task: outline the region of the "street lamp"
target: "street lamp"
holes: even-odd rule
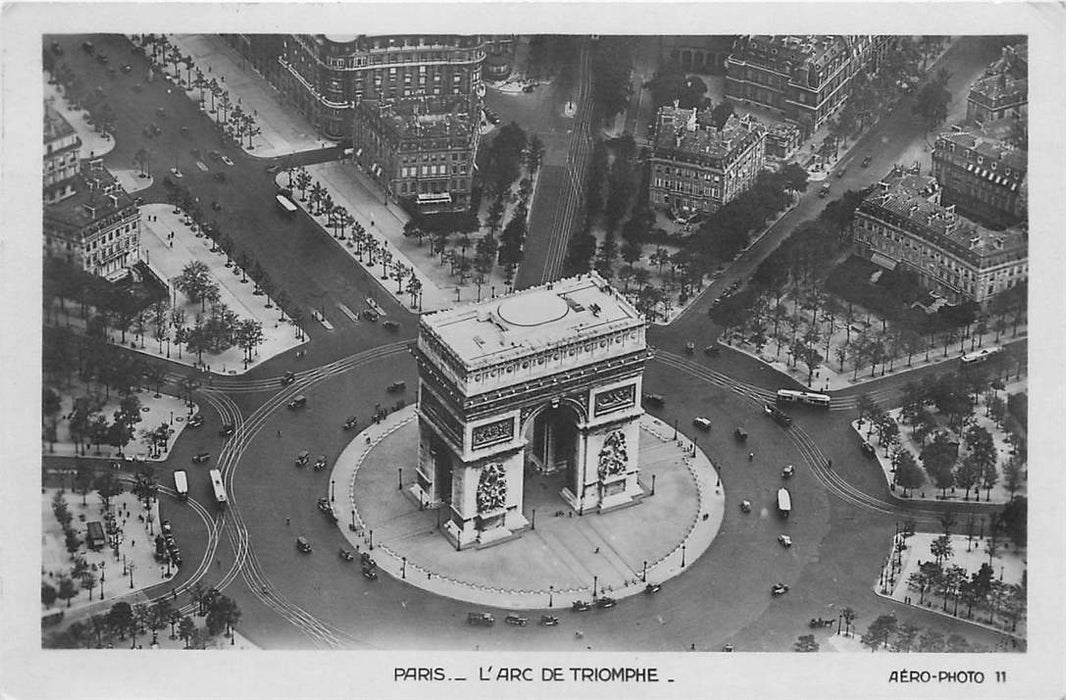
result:
[[[655,484],[656,476],[653,472],[652,476],[651,495],[655,495]]]
[[[373,542],[373,531],[371,528],[369,531],[369,549],[372,550],[374,549]]]
[[[551,608],[553,607],[553,586],[549,584],[549,602],[548,607]]]
[[[681,568],[685,568],[686,546],[687,545],[683,544],[682,545],[681,550],[682,554],[681,561]]]
[[[642,582],[646,583],[647,565],[647,561],[645,560],[643,561],[642,578]]]
[[[330,484],[331,488],[330,489],[330,500],[331,502],[335,500],[335,480],[331,478]]]
[[[536,510],[532,508],[531,526],[531,530],[535,530],[535,520]]]
[[[351,519],[350,530],[354,532],[356,528],[355,519],[355,511],[354,507],[351,511]]]
[[[594,582],[592,590],[592,595],[593,599],[595,599],[597,595],[597,590],[598,576],[594,575]]]
[[[401,467],[399,468],[398,469],[398,490],[402,490],[402,467]]]
[[[402,579],[406,579],[406,557],[403,557],[402,560],[403,561],[402,566]]]
[[[130,588],[133,589],[134,587],[134,579],[133,574],[135,567],[135,563],[131,562],[127,565],[130,579]]]

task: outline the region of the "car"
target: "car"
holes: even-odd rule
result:
[[[515,614],[507,614],[504,621],[508,624],[516,626],[526,626],[530,620],[527,617]]]
[[[467,616],[467,622],[469,625],[480,626],[490,626],[494,625],[495,620],[492,614],[485,612],[470,612]]]
[[[316,460],[313,466],[314,471],[318,471],[324,469],[327,465],[327,459],[325,455],[320,455]]]
[[[406,383],[403,381],[395,381],[388,385],[386,389],[387,393],[400,393],[406,390]]]
[[[364,551],[360,555],[361,564],[365,567],[376,568],[376,563],[373,559],[368,553]]]
[[[174,566],[180,566],[183,562],[182,558],[179,551],[175,550],[176,551],[170,552],[170,557],[171,561]]]
[[[864,440],[861,444],[861,448],[864,453],[869,456],[875,456],[876,452],[875,448],[868,442]]]
[[[155,109],[155,114],[161,118],[166,118],[166,111],[164,107],[159,107]]]
[[[740,507],[743,513],[750,513],[752,509],[752,503],[748,500],[741,500]]]
[[[735,648],[733,644],[729,643],[728,643],[723,646],[723,652],[730,652],[728,653],[734,652]]]
[[[356,416],[350,416],[345,422],[343,426],[343,430],[350,430],[354,429],[357,425],[358,421]]]
[[[547,614],[542,614],[540,617],[539,624],[543,626],[557,626],[559,623],[558,617],[553,615]]]
[[[128,64],[124,64],[120,67],[122,72],[127,74],[131,72],[132,70],[132,65]]]
[[[84,41],[81,45],[82,49],[87,53],[92,54],[94,51],[94,46],[92,42],[88,41]]]
[[[689,340],[685,345],[685,349],[686,353],[690,355],[694,354],[695,350],[695,343]]]
[[[378,575],[376,570],[371,568],[364,567],[361,571],[362,576],[366,579],[370,581],[374,581],[378,579]]]
[[[789,586],[779,582],[771,587],[771,594],[776,597],[777,596],[783,595],[789,591]]]
[[[658,407],[663,407],[665,403],[665,397],[660,394],[644,394],[642,398],[644,402],[651,406]]]
[[[229,424],[225,424],[220,428],[219,435],[223,437],[227,437],[232,436],[235,432],[235,425],[231,423]]]
[[[303,553],[309,553],[313,550],[311,544],[307,538],[303,536],[296,537],[296,546],[298,550]]]
[[[604,596],[596,599],[596,607],[600,609],[609,609],[614,607],[618,603],[615,599],[611,597]]]
[[[335,514],[328,498],[323,497],[318,500],[317,505],[318,509],[324,514],[332,518],[336,522],[337,518]]]
[[[379,317],[378,313],[372,309],[364,309],[361,315],[363,319],[372,322],[376,322]]]
[[[109,58],[105,53],[101,53],[96,56],[97,62],[101,64],[106,64],[109,62]]]
[[[218,160],[221,158],[221,154],[218,151],[212,150],[208,154],[210,158],[214,160]]]
[[[872,160],[872,156],[868,155],[862,160],[861,167],[865,168],[869,166],[871,164]]]
[[[790,464],[783,468],[781,476],[786,479],[793,477],[795,473],[795,469],[793,465]]]
[[[828,197],[831,192],[831,188],[829,184],[823,184],[819,190],[818,195],[820,198],[824,198]]]
[[[772,404],[764,404],[764,412],[783,427],[789,427],[792,423],[792,418],[787,414]]]
[[[297,456],[294,461],[295,466],[299,467],[304,466],[308,463],[310,455],[307,450],[302,450]]]
[[[838,179],[843,178],[846,172],[846,167],[842,167],[837,171],[836,176]]]
[[[291,410],[296,410],[305,407],[307,403],[307,398],[303,395],[298,395],[287,403],[287,407]]]
[[[748,433],[742,427],[737,427],[734,432],[734,436],[736,440],[742,442],[746,441],[748,437]]]
[[[661,589],[661,584],[657,583],[647,583],[644,589],[644,594],[653,594],[659,592]]]
[[[192,463],[204,463],[208,461],[210,457],[210,452],[201,452],[192,457]]]
[[[169,520],[163,520],[160,525],[161,531],[164,534],[172,534],[172,527]]]
[[[169,168],[171,174],[175,177],[180,179],[184,177],[183,173],[176,167]]]
[[[280,166],[276,164],[273,164],[266,167],[265,171],[270,174],[276,174],[280,170]]]
[[[234,162],[228,157],[224,155],[220,155],[220,159],[225,165],[229,166],[233,166]]]
[[[211,206],[212,210],[216,211],[220,211],[222,208],[221,204],[217,201],[212,201]],[[216,175],[220,175],[222,173],[216,173]]]
[[[535,85],[525,85],[522,89],[523,93],[533,93],[535,89]]]
[[[709,345],[704,348],[704,354],[708,356],[716,356],[720,355],[720,347],[717,345]]]
[[[693,424],[699,429],[705,432],[710,431],[712,426],[711,421],[705,417],[700,416],[693,419]]]
[[[293,383],[295,381],[296,377],[294,372],[290,370],[285,372],[281,379],[281,385],[286,386]]]
[[[204,417],[198,413],[188,420],[186,424],[188,428],[196,428],[202,426],[204,423]]]
[[[777,539],[780,544],[787,548],[792,546],[792,540],[790,536],[785,534],[780,534]]]
[[[390,331],[397,331],[400,327],[399,323],[393,320],[387,320],[382,323],[384,328]]]
[[[574,612],[584,612],[590,610],[592,606],[589,602],[581,600],[576,600],[571,606],[571,610]]]

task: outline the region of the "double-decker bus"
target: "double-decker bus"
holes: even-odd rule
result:
[[[219,505],[224,505],[227,501],[227,495],[220,470],[212,469],[209,472],[215,499]]]
[[[280,211],[286,216],[292,216],[298,211],[297,207],[287,195],[278,193],[276,196],[276,204]]]
[[[828,408],[830,405],[830,397],[824,394],[809,392],[782,389],[777,391],[776,397],[777,403],[788,404],[798,403],[813,406]]]
[[[180,500],[186,500],[188,496],[188,486],[187,475],[184,470],[178,470],[174,472],[175,489]]]

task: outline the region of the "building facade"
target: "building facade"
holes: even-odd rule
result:
[[[392,196],[410,200],[422,212],[463,211],[469,207],[475,160],[480,138],[477,116],[469,112],[470,102],[463,97],[388,100],[360,99],[355,110],[352,131],[355,161]]]
[[[649,196],[652,203],[684,216],[698,212],[713,213],[747,189],[765,166],[766,130],[755,118],[731,116],[721,129],[717,129],[712,122],[711,110],[683,109],[674,106],[660,108],[654,144],[650,160],[651,174]]]
[[[74,129],[63,116],[46,102],[44,106],[43,138],[44,142],[43,171],[43,202],[48,205],[76,194],[75,179],[79,171],[79,163],[81,142]]]
[[[933,174],[942,185],[944,203],[955,205],[960,213],[990,227],[1002,228],[1021,223],[1027,219],[1026,201],[1027,153],[1006,140],[1015,128],[1025,128],[1012,119],[988,124],[979,128],[967,128],[940,134],[935,142],[932,157]]]
[[[1028,60],[1027,43],[1023,42],[1012,46],[1005,47],[1000,58],[989,66],[981,77],[974,81],[968,94],[967,103],[967,121],[981,125],[993,121],[1027,114],[1028,82]]]
[[[951,206],[942,206],[940,187],[935,178],[910,175],[896,169],[865,198],[856,211],[852,226],[853,240],[859,254],[888,269],[900,266],[916,273],[924,287],[941,295],[950,303],[956,304],[970,301],[985,305],[999,293],[1026,281],[1028,277],[1028,252],[1027,231],[1020,227],[995,232],[963,218]]]
[[[58,257],[91,273],[115,281],[128,275],[131,267],[140,260],[140,246],[141,224],[139,210],[134,201],[97,159],[87,162],[74,181],[76,194],[44,207],[44,253],[46,257]]]
[[[295,34],[284,36],[283,49],[277,59],[281,65],[279,89],[325,138],[337,140],[349,139],[355,105],[361,100],[393,100],[418,97],[461,98],[476,101],[482,90],[481,71],[485,55],[485,43],[479,35],[440,35],[351,36]]]
[[[655,37],[660,43],[660,52],[661,60],[670,64],[683,72],[716,75],[723,75],[726,70],[726,63],[737,37],[728,35],[693,35],[689,36],[671,36]]]
[[[525,528],[529,519],[524,509],[524,482],[529,477],[560,493],[561,505],[582,514],[609,510],[636,502],[643,494],[637,479],[643,367],[647,357],[644,319],[636,309],[594,272],[514,294],[422,316],[415,353],[420,373],[418,412],[420,441],[416,483],[410,488],[413,496],[428,507],[445,509],[447,516],[441,531],[458,548],[487,545],[513,536]]]
[[[738,38],[726,63],[725,96],[734,102],[753,103],[772,109],[802,127],[805,137],[814,132],[841,109],[849,94],[851,78],[860,71],[876,74],[885,55],[895,44],[895,37],[883,35],[844,36],[746,35]]]

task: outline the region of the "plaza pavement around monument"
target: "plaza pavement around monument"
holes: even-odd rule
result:
[[[516,609],[567,607],[576,600],[590,600],[601,594],[618,598],[644,591],[645,583],[660,583],[678,575],[709,547],[723,519],[725,498],[718,475],[703,452],[660,420],[646,414],[641,420],[640,481],[645,496],[632,506],[605,513],[575,514],[557,493],[562,486],[560,477],[526,475],[523,513],[533,524],[516,538],[482,549],[455,550],[437,529],[438,511],[422,507],[403,487],[403,466],[417,463],[417,425],[414,407],[408,407],[369,427],[349,444],[337,459],[330,477],[334,489],[332,506],[344,536],[357,551],[368,551],[382,570],[421,589],[477,604]]]

